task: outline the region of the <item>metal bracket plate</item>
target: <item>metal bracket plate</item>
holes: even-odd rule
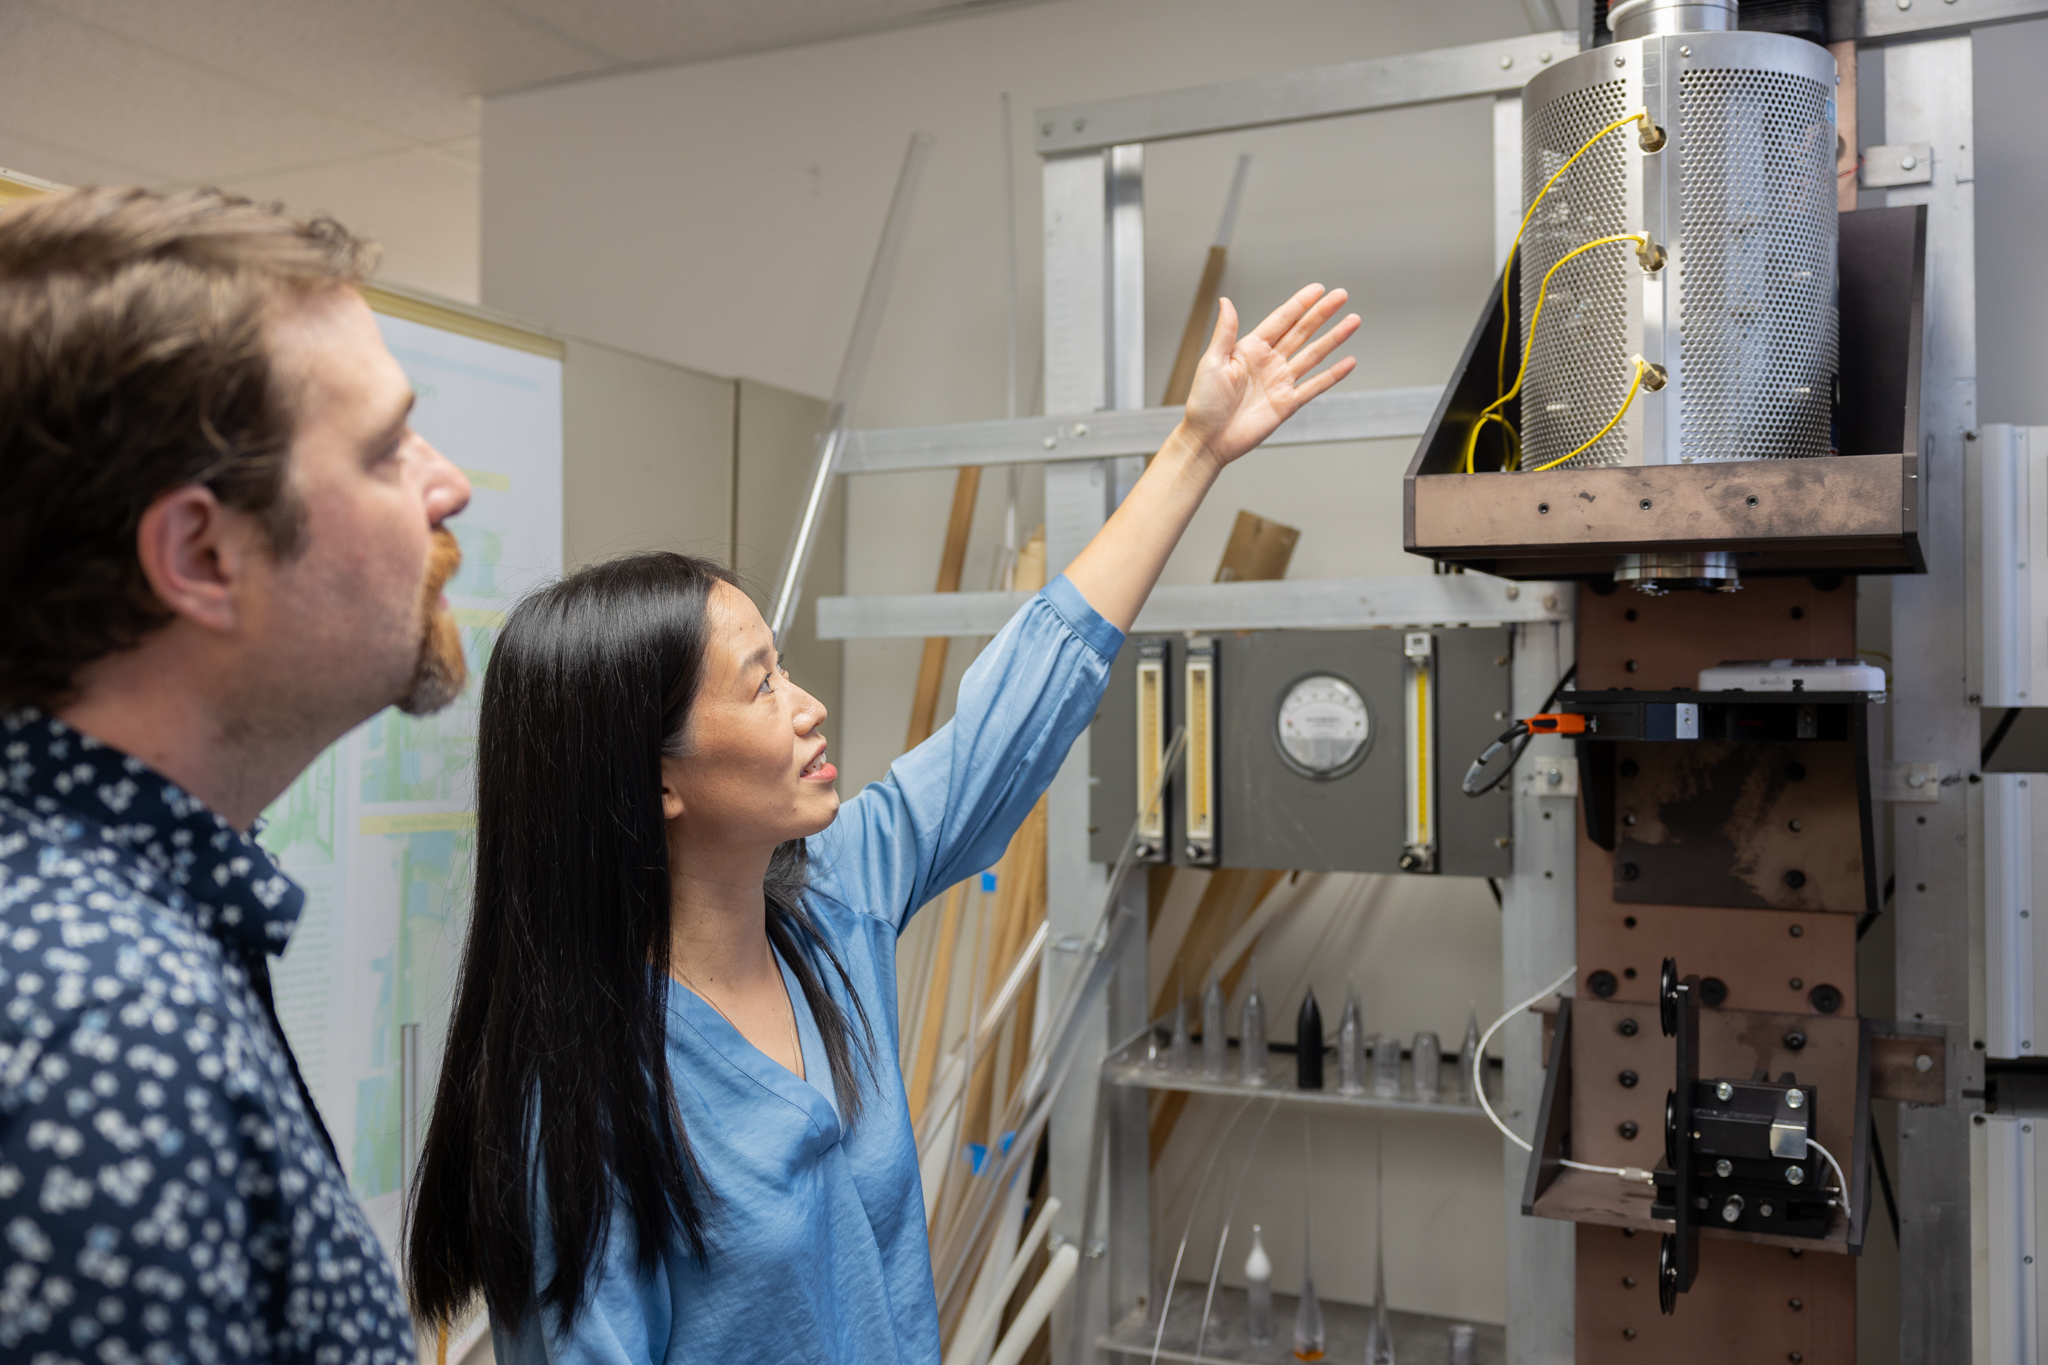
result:
[[[1894,763],[1886,763],[1882,799],[1889,801],[1917,803],[1938,803],[1940,796],[1940,782],[1939,765],[1934,763]]]
[[[1882,188],[1933,183],[1933,149],[1931,144],[1902,144],[1886,146],[1873,146],[1862,149],[1859,182],[1864,188]]]

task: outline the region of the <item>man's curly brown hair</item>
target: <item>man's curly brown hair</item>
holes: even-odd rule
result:
[[[324,217],[305,222],[220,191],[163,194],[130,188],[79,190],[30,201],[0,213],[0,707],[63,704],[87,663],[132,646],[171,618],[141,572],[135,543],[142,514],[162,493],[186,485],[205,485],[227,506],[258,517],[274,554],[289,558],[303,535],[303,510],[288,483],[294,397],[273,363],[265,322],[290,299],[365,280],[377,248]]]

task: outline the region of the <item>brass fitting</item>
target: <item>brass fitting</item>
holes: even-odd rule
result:
[[[1656,273],[1664,267],[1667,261],[1667,254],[1662,246],[1644,234],[1639,237],[1636,253],[1638,261],[1645,273]]]
[[[1653,392],[1663,389],[1668,384],[1668,371],[1662,365],[1647,361],[1641,354],[1632,355],[1632,361],[1641,373],[1641,384],[1643,389]]]
[[[1656,153],[1663,149],[1667,141],[1667,136],[1665,130],[1653,122],[1646,109],[1639,112],[1636,117],[1639,129],[1639,147],[1646,153]]]

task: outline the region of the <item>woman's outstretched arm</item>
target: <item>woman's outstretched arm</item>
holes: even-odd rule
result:
[[[1217,327],[1200,362],[1182,420],[1127,497],[1064,573],[1089,604],[1118,629],[1128,632],[1187,525],[1223,468],[1265,440],[1283,421],[1355,368],[1350,356],[1316,374],[1315,367],[1358,329],[1359,316],[1350,314],[1320,337],[1315,335],[1346,301],[1346,291],[1306,286],[1241,339],[1235,310],[1229,299],[1220,300]]]

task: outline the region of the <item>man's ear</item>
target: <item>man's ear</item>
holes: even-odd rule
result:
[[[246,587],[257,535],[252,520],[223,506],[211,490],[199,485],[187,485],[164,492],[144,511],[138,527],[136,545],[139,563],[155,597],[169,610],[215,632],[233,632],[241,622],[240,592]]]

